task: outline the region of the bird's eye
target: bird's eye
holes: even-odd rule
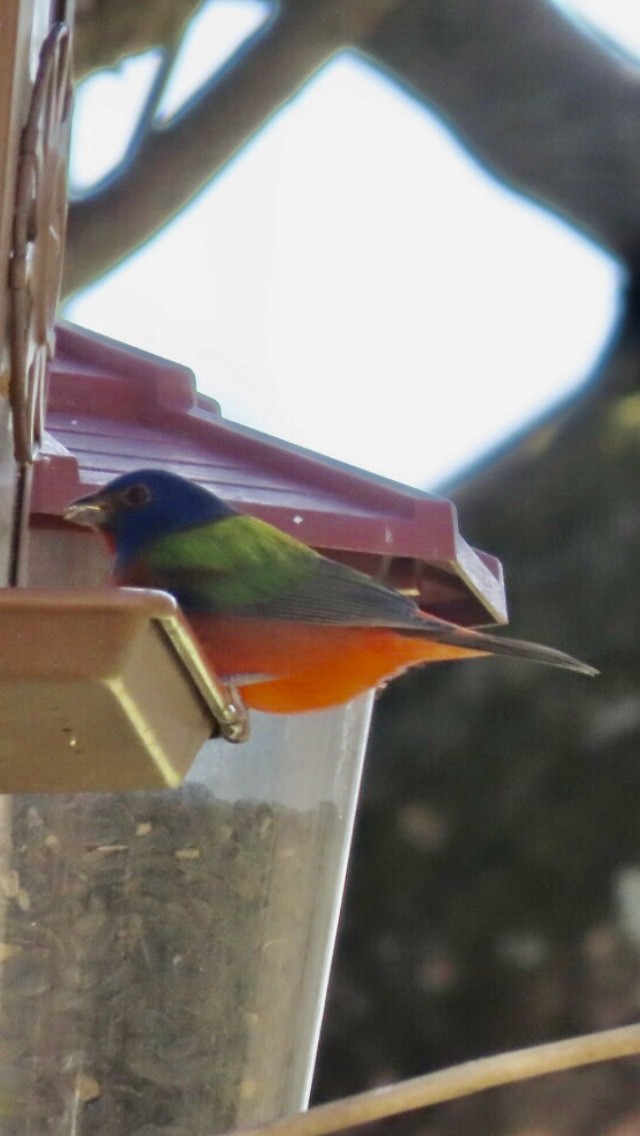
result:
[[[134,484],[126,489],[122,494],[122,500],[124,504],[130,507],[140,507],[147,503],[151,498],[151,494],[147,487],[143,484]]]

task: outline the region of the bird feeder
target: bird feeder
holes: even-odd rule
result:
[[[192,374],[182,367],[62,324],[49,377],[46,429],[32,477],[30,526],[18,574],[22,587],[0,598],[0,686],[15,743],[11,761],[0,760],[1,802],[13,836],[0,865],[3,913],[0,1037],[4,1111],[17,1131],[63,1134],[213,1132],[265,1120],[304,1107],[308,1095],[372,703],[369,694],[333,710],[288,716],[251,713],[249,740],[229,726],[229,695],[204,666],[169,596],[107,589],[107,558],[97,537],[61,521],[67,503],[128,469],[163,467],[209,487],[241,511],[252,512],[325,553],[405,589],[434,614],[468,625],[505,620],[500,565],[463,542],[450,502],[382,480],[223,420],[214,401],[196,393]]]

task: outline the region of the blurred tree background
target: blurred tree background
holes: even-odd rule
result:
[[[70,207],[66,289],[71,294],[119,262],[174,216],[336,49],[349,44],[442,114],[466,144],[495,174],[586,232],[627,266],[625,310],[615,339],[582,392],[444,489],[458,504],[465,538],[502,558],[509,586],[513,633],[569,650],[602,668],[595,682],[514,663],[448,665],[410,675],[379,699],[316,1080],[315,1099],[325,1099],[489,1052],[635,1020],[640,996],[640,645],[640,514],[639,253],[640,243],[640,73],[636,64],[545,0],[284,0],[277,16],[230,69],[203,88],[181,116],[160,131],[151,122],[163,81],[162,69],[126,161],[105,184]],[[635,1136],[640,1130],[640,1065],[621,1062],[482,1096],[392,1123],[393,1131],[431,1136]],[[79,0],[77,21],[77,71],[81,76],[154,45],[163,48],[166,67],[197,4],[192,0]]]

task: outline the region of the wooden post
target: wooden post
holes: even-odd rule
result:
[[[69,43],[73,0],[3,0],[0,24],[0,330],[0,586],[20,580],[20,550],[30,482],[30,467],[41,437],[46,368],[53,349],[53,327],[63,258],[69,118]]]

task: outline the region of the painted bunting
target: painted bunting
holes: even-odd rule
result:
[[[114,557],[114,581],[121,585],[158,588],[173,594],[185,614],[204,653],[216,673],[239,687],[245,704],[261,711],[287,713],[312,710],[340,704],[389,680],[415,664],[489,654],[512,655],[592,675],[594,669],[557,650],[467,629],[421,612],[413,600],[356,570],[331,560],[261,520],[241,514],[203,488],[169,472],[144,469],[118,477],[96,493],[72,503],[64,515],[67,520],[91,526],[105,537]]]

